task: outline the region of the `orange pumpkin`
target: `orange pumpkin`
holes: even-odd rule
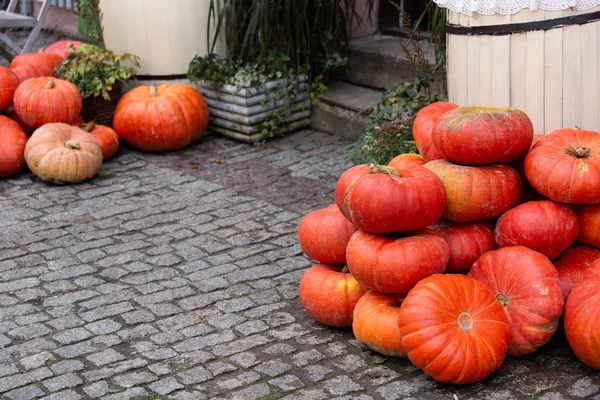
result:
[[[86,124],[80,125],[81,128],[90,133],[99,141],[102,148],[103,159],[106,160],[110,158],[118,151],[119,145],[119,138],[116,132],[112,128],[102,125],[95,124],[94,121]]]
[[[38,53],[26,53],[20,54],[14,57],[10,64],[10,68],[15,68],[27,64],[32,64],[37,66],[42,67],[48,68],[52,70],[60,64],[63,58],[56,54],[43,52],[41,49]]]
[[[0,65],[0,111],[5,110],[12,102],[14,93],[20,82],[16,74],[8,68]]]
[[[15,74],[18,78],[21,83],[28,79],[37,77],[41,77],[54,76],[53,69],[47,67],[42,65],[28,64],[24,64],[17,67],[11,69]]]
[[[394,157],[388,164],[390,166],[397,169],[402,169],[406,164],[410,164],[422,166],[425,164],[425,160],[422,155],[410,153],[405,153]]]
[[[156,152],[174,150],[182,148],[197,140],[204,135],[208,124],[209,112],[206,102],[200,93],[187,85],[179,84],[166,84],[159,86],[140,86],[128,92],[120,99],[114,114],[113,127],[122,140],[132,146],[145,151]]]
[[[59,55],[62,59],[66,59],[70,52],[76,50],[84,44],[79,41],[66,40],[62,40],[53,43],[46,48],[45,53],[53,53]]]
[[[102,164],[102,150],[99,142],[93,135],[77,127],[62,123],[51,123],[38,128],[27,142],[24,155],[28,166],[32,172],[44,181],[57,184],[72,183],[77,183],[90,178],[97,174]]]
[[[33,128],[37,128],[47,123],[61,122],[69,124],[73,124],[78,121],[82,105],[82,98],[76,86],[72,83],[68,81],[56,78],[46,77],[40,77],[38,78],[31,78],[20,84],[15,93],[13,101],[15,111],[21,121]]]
[[[456,104],[447,102],[435,102],[421,109],[417,114],[413,124],[413,135],[416,146],[419,152],[427,162],[438,159],[442,159],[443,157],[435,147],[432,141],[432,132],[435,125],[443,114],[458,107]]]
[[[12,175],[22,170],[24,163],[24,151],[28,137],[18,123],[5,116],[0,116],[0,143],[2,144],[0,147],[0,178],[4,178]]]
[[[584,205],[579,211],[580,231],[577,240],[582,243],[588,244],[600,249],[600,203],[595,205]]]

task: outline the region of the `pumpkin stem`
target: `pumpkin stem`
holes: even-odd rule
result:
[[[506,307],[509,303],[509,298],[505,295],[501,293],[499,293],[496,295],[496,299],[501,303],[503,307]]]
[[[55,84],[54,79],[50,79],[52,80],[49,80],[47,84],[43,87],[46,89],[50,89],[54,88]]]
[[[80,128],[89,133],[94,130],[95,126],[95,122],[93,121],[91,121],[84,124],[80,124]]]
[[[150,96],[153,97],[157,97],[158,95],[158,91],[156,86],[155,85],[151,85],[150,88]]]
[[[72,48],[73,47],[73,43],[70,41],[67,42],[65,47],[68,49]]]
[[[460,329],[465,330],[463,331],[468,331],[472,329],[474,322],[472,316],[467,312],[462,312],[458,317],[457,321]]]
[[[79,150],[81,148],[80,143],[74,140],[69,140],[64,144],[66,148],[71,149]]]
[[[347,264],[345,264],[342,269],[341,272],[343,273],[347,273],[349,272],[349,268],[348,268]]]
[[[384,165],[368,164],[369,169],[369,173],[385,173],[393,180],[397,177],[402,177],[402,175],[396,168]]]
[[[579,146],[578,148],[574,148],[570,147],[566,150],[566,153],[577,158],[586,158],[592,155],[592,149],[588,147]]]

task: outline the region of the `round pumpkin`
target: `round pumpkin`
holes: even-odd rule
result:
[[[441,235],[448,244],[450,256],[445,272],[448,273],[457,273],[464,274],[468,273],[473,263],[478,260],[481,255],[488,251],[495,250],[497,247],[494,239],[493,226],[487,222],[481,221],[466,223],[457,223],[445,220],[442,220],[428,228]]]
[[[5,116],[0,116],[0,178],[6,178],[22,170],[24,163],[24,152],[28,137],[18,123]]]
[[[40,67],[46,70],[48,69],[52,70],[56,67],[61,63],[62,59],[58,54],[49,53],[43,52],[41,49],[40,52],[34,53],[23,53],[18,55],[14,57],[10,64],[11,69],[24,65],[28,64],[32,64]]]
[[[437,122],[432,131],[432,141],[439,153],[447,160],[454,163],[466,165],[483,165],[501,163],[509,163],[516,160],[525,155],[530,148],[534,135],[532,122],[523,111],[513,108],[460,107],[443,114]]]
[[[358,301],[354,309],[352,328],[356,340],[376,352],[390,356],[406,358],[406,353],[402,345],[402,339],[398,323],[398,316],[400,311],[400,307],[405,297],[403,294],[385,294],[369,290]]]
[[[561,254],[553,263],[558,271],[560,283],[565,301],[566,301],[573,287],[581,281],[585,272],[591,264],[600,258],[600,250],[583,245],[573,245]]]
[[[600,249],[600,204],[596,205],[588,205],[584,206],[579,210],[580,230],[577,240],[582,243],[590,245]]]
[[[541,140],[530,150],[525,159],[525,173],[529,182],[535,190],[554,201],[578,204],[591,204],[600,203],[600,133],[576,129],[560,129],[549,134]]]
[[[197,140],[204,135],[209,121],[209,111],[205,100],[199,92],[189,86],[181,84],[165,84],[158,86],[140,86],[126,93],[120,100],[114,113],[113,127],[123,141],[134,147],[144,151],[157,152],[180,149]]]
[[[571,348],[575,354],[583,363],[591,368],[600,369],[600,306],[600,259],[591,265],[585,273],[580,283],[575,286],[570,294],[565,307],[564,320],[565,331],[567,340]]]
[[[17,67],[11,69],[18,78],[21,83],[31,78],[42,77],[53,77],[54,75],[53,70],[45,66],[40,66],[32,64],[24,64]]]
[[[420,154],[406,153],[394,157],[388,164],[391,168],[392,167],[399,169],[403,168],[406,164],[422,166],[426,163],[424,159]]]
[[[416,116],[413,125],[413,135],[416,146],[419,152],[427,162],[438,159],[443,159],[443,157],[434,146],[432,142],[432,131],[434,126],[443,114],[458,107],[456,104],[447,102],[435,102],[421,109]]]
[[[322,263],[339,264],[346,264],[346,247],[349,240],[352,235],[357,229],[350,221],[348,221],[340,211],[335,203],[323,209],[313,211],[304,216],[299,225],[298,232],[299,243],[304,253],[309,257]]]
[[[435,174],[420,166],[407,164],[401,169],[385,166],[363,164],[355,166],[344,172],[337,182],[335,193],[336,202],[342,213],[359,229],[373,233],[386,233],[406,231],[424,228],[438,220],[443,213],[446,205],[446,194],[442,182]]]
[[[110,158],[118,151],[119,145],[119,138],[116,132],[112,128],[102,125],[95,124],[93,121],[79,126],[84,130],[92,134],[99,142],[101,146],[102,150],[103,160],[106,160]]]
[[[56,78],[48,77],[41,77],[37,78],[31,78],[20,84],[15,92],[13,102],[15,111],[21,121],[35,129],[40,127],[45,124],[59,122],[70,124],[74,124],[78,122],[80,113],[82,106],[82,98],[76,86],[72,83],[68,81]]]
[[[434,172],[442,181],[445,187],[448,199],[444,217],[449,220],[457,222],[467,222],[497,218],[503,213],[519,203],[523,194],[523,186],[521,178],[515,169],[505,165],[492,165],[480,167],[463,166],[454,164],[445,160],[435,160],[425,164],[425,168]]]
[[[348,267],[354,276],[363,286],[376,291],[386,293],[406,293],[416,285],[418,281],[433,274],[444,272],[449,258],[449,247],[445,240],[438,234],[430,230],[425,229],[418,231],[410,232],[409,236],[397,235],[377,235],[358,230],[350,239],[346,253]]]
[[[563,310],[564,300],[556,269],[547,257],[540,253],[522,246],[516,246],[503,248],[485,253],[471,268],[469,276],[487,285],[504,307],[510,330],[510,342],[508,353],[513,356],[517,356],[531,353],[548,342],[554,334],[558,327],[559,320]]]
[[[299,286],[299,296],[301,303],[309,315],[317,321],[330,326],[339,327],[348,327],[352,326],[354,308],[358,300],[367,290],[349,273],[345,267],[325,264],[316,264],[307,270],[302,277]]]
[[[540,201],[532,201],[521,204],[503,214],[496,223],[494,233],[496,242],[499,247],[520,246],[528,247],[543,254],[552,260],[574,243],[579,231],[579,221],[576,213],[568,204],[560,204],[550,200],[542,200]]]
[[[8,68],[0,65],[0,111],[5,110],[8,106],[12,104],[14,93],[20,82],[16,74]]]
[[[11,104],[5,111],[4,109],[3,115],[7,116],[9,118],[18,123],[22,130],[29,136],[32,134],[35,129],[32,128],[23,122],[14,111],[14,106]]]
[[[413,364],[438,381],[456,384],[468,384],[484,379],[501,366],[506,356],[510,337],[507,319],[502,306],[495,298],[492,292],[482,283],[460,274],[437,274],[422,280],[408,293],[402,305],[398,320],[403,346]]]
[[[52,53],[56,54],[61,57],[62,60],[66,59],[69,53],[77,49],[83,45],[83,43],[79,41],[67,40],[61,40],[51,44],[45,49],[45,53]]]
[[[42,180],[56,184],[77,183],[95,176],[100,169],[102,162],[102,150],[99,142],[93,135],[77,127],[62,123],[50,123],[38,128],[29,139],[26,145],[24,155],[29,169]]]

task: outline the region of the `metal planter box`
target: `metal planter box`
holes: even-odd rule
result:
[[[298,86],[297,93],[293,99],[282,97],[282,87],[286,82],[282,80],[271,81],[257,87],[241,89],[230,85],[214,86],[211,81],[201,81],[197,83],[197,88],[203,95],[207,102],[210,113],[209,130],[216,132],[235,139],[250,143],[265,139],[262,133],[263,122],[274,112],[289,113],[276,135],[311,126],[310,109],[307,76],[303,75],[298,78]]]

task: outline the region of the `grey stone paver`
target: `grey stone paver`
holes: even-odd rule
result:
[[[27,171],[0,182],[0,399],[128,399],[137,395],[165,395],[172,399],[463,399],[565,399],[600,398],[600,375],[581,364],[569,349],[561,331],[546,347],[527,357],[508,358],[500,370],[481,383],[459,387],[435,383],[407,361],[380,356],[357,343],[350,329],[330,329],[313,321],[302,309],[297,293],[299,278],[313,262],[302,255],[296,236],[297,223],[309,211],[333,204],[335,183],[346,168],[343,151],[348,142],[336,136],[306,130],[266,142],[264,147],[248,145],[210,134],[184,150],[152,155],[123,146],[114,159],[105,162],[97,177],[80,185],[48,186]]]

